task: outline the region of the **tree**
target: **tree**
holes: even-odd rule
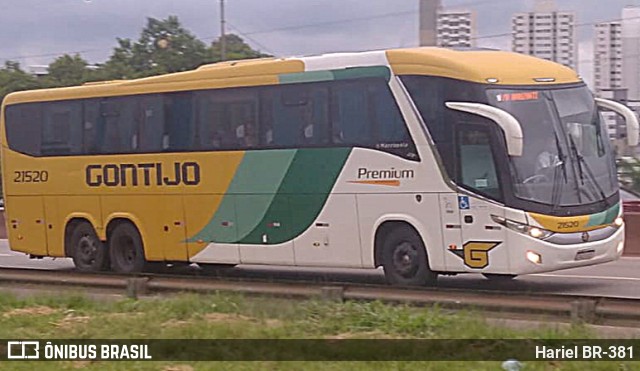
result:
[[[134,68],[131,64],[133,57],[131,40],[118,38],[117,40],[118,44],[109,60],[96,71],[96,74],[100,80],[114,80],[132,78],[136,76],[136,72]]]
[[[114,48],[114,53],[104,67],[107,76],[114,78],[127,78],[148,76],[166,73],[183,71],[192,69],[205,62],[207,55],[206,45],[181,26],[176,16],[169,16],[165,21],[152,18],[147,18],[147,26],[143,29],[137,43],[127,39],[118,39],[118,47]]]
[[[229,34],[225,36],[226,45],[225,49],[226,53],[226,60],[234,60],[269,57],[270,55],[261,53],[261,52],[254,50],[247,44],[246,44],[242,38],[234,34]],[[215,62],[222,60],[221,59],[221,45],[220,38],[213,42],[209,51],[209,60]]]
[[[64,54],[49,65],[48,70],[48,74],[43,82],[48,86],[53,87],[60,87],[80,85],[90,79],[90,71],[87,69],[88,63],[77,54],[73,56],[66,54]]]
[[[0,100],[3,100],[5,96],[12,92],[26,90],[41,88],[41,85],[36,78],[22,70],[18,62],[10,61],[6,61],[4,67],[0,69]]]
[[[190,32],[182,27],[176,16],[171,16],[163,20],[148,17],[146,26],[142,31],[138,40],[134,42],[129,39],[117,39],[118,44],[110,58],[92,77],[105,80],[137,78],[167,73],[191,70],[203,64],[220,61],[220,41],[216,41],[209,47]],[[253,49],[238,36],[230,33],[226,38],[227,59],[232,60],[263,57],[268,56]]]

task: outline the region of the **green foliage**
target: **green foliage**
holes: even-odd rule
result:
[[[89,69],[89,63],[77,54],[72,56],[65,54],[55,59],[48,67],[49,73],[46,77],[39,79],[23,71],[18,62],[6,61],[4,68],[0,68],[0,100],[12,92],[32,89],[76,86],[89,81],[129,79],[190,70],[204,64],[220,61],[220,45],[219,40],[208,46],[183,27],[175,15],[162,20],[149,18],[137,41],[116,38],[117,45],[109,59],[104,63]],[[265,57],[266,55],[254,50],[237,35],[229,34],[226,38],[227,59],[241,59]]]
[[[234,60],[269,57],[270,55],[261,53],[252,49],[249,45],[245,43],[243,39],[234,34],[225,35],[225,44],[226,60]],[[213,42],[209,51],[209,62],[217,62],[221,60],[221,38],[217,38],[219,39]]]
[[[43,83],[44,86],[57,87],[64,87],[78,85],[88,81],[90,72],[87,68],[88,63],[77,54],[73,56],[66,54],[64,54],[49,65],[48,70],[48,75],[44,78]]]
[[[378,302],[345,302],[300,301],[263,297],[247,297],[220,293],[213,295],[185,295],[149,298],[142,300],[109,300],[97,302],[78,295],[35,296],[30,298],[19,298],[6,294],[0,296],[0,337],[7,339],[21,338],[54,339],[66,338],[81,339],[126,339],[130,338],[159,339],[223,339],[227,338],[248,339],[364,339],[368,338],[391,339],[415,338],[438,339],[588,339],[595,336],[583,326],[573,326],[566,330],[544,325],[535,330],[524,330],[493,326],[478,313],[454,313],[436,308],[421,308],[402,305],[391,305]],[[42,362],[37,369],[49,370],[86,368],[93,370],[209,370],[226,369],[249,370],[257,369],[274,370],[362,370],[377,369],[400,370],[500,370],[500,362],[185,362]],[[636,363],[602,362],[580,362],[525,362],[526,370],[627,370],[638,369]],[[11,362],[10,366],[0,364],[0,370],[33,370],[33,362]]]
[[[23,71],[18,62],[6,61],[4,67],[0,69],[0,100],[5,98],[4,97],[11,92],[35,89],[39,88],[40,84],[35,77]]]
[[[220,40],[216,41],[209,47],[180,25],[177,17],[171,16],[163,20],[148,17],[146,26],[142,31],[137,41],[133,41],[129,39],[117,39],[118,44],[110,58],[96,73],[100,78],[105,80],[139,78],[161,74],[191,70],[203,64],[221,61]],[[237,35],[231,34],[226,36],[226,60],[233,60],[266,57],[266,55],[254,50]]]
[[[104,74],[110,78],[126,78],[141,77],[190,70],[205,62],[207,54],[206,45],[181,26],[176,16],[169,16],[165,21],[152,18],[147,18],[147,26],[143,29],[137,43],[127,39],[118,39],[118,46],[109,60],[104,66]]]

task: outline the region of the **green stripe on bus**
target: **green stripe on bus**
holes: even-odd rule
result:
[[[240,163],[223,199],[213,217],[205,227],[193,237],[187,241],[191,242],[199,240],[222,243],[235,243],[253,230],[262,219],[269,208],[288,170],[297,150],[273,150],[271,151],[249,151],[245,152],[242,162]],[[223,222],[234,221],[235,228],[231,228],[227,225],[223,227]]]
[[[620,208],[620,204],[618,203],[607,210],[589,216],[589,221],[586,226],[589,227],[593,227],[613,223],[619,214]]]
[[[314,82],[342,80],[377,77],[381,77],[388,81],[390,80],[391,72],[387,66],[370,66],[368,67],[353,67],[342,69],[322,71],[313,71],[297,73],[285,74],[278,75],[280,84],[302,83],[309,82]]]
[[[332,71],[335,80],[341,80],[362,78],[381,77],[388,81],[390,81],[391,73],[388,67],[384,66],[372,66],[368,67],[363,67],[349,68],[337,70]]]
[[[329,71],[311,71],[309,72],[294,73],[288,74],[283,74],[279,75],[279,80],[280,84],[302,83],[309,82],[330,81],[334,78],[333,74]]]
[[[302,149],[298,151],[269,209],[260,223],[250,234],[240,240],[240,244],[278,244],[289,241],[303,233],[316,219],[323,207],[351,151],[348,147],[335,149]]]

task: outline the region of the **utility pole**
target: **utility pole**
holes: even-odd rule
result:
[[[226,59],[226,46],[225,25],[224,3],[224,0],[220,0],[220,16],[221,34],[220,38],[221,54],[221,61],[225,61]]]

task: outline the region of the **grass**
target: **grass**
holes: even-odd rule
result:
[[[401,305],[388,305],[377,302],[360,303],[356,302],[339,303],[312,301],[291,301],[282,299],[245,297],[238,295],[219,294],[215,295],[183,295],[142,300],[96,301],[77,295],[44,297],[21,299],[5,295],[0,297],[0,339],[36,338],[41,339],[154,339],[213,339],[236,338],[293,339],[340,338],[497,339],[582,339],[595,337],[583,326],[574,326],[566,330],[558,330],[550,327],[527,331],[487,325],[482,317],[470,312],[451,313],[437,308],[418,308]],[[409,370],[501,370],[500,362],[216,362],[116,362],[52,361],[48,362],[22,362],[0,363],[0,370],[86,370],[149,370],[172,371],[209,370],[227,369],[232,370],[366,370],[370,369]],[[634,363],[606,362],[526,362],[525,370],[640,370],[640,366]]]

